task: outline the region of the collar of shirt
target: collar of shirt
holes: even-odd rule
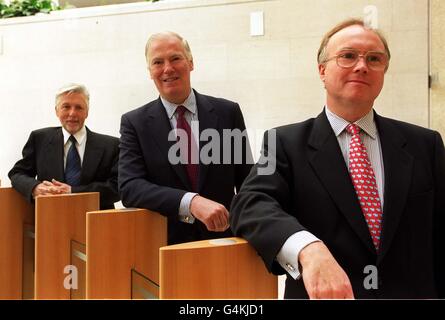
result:
[[[197,113],[196,97],[193,90],[192,89],[190,94],[185,101],[181,104],[175,104],[168,101],[161,96],[161,100],[167,113],[169,119],[171,120],[175,113],[176,109],[179,105],[183,105],[188,111],[192,113],[192,117],[196,119]]]
[[[357,125],[369,136],[373,139],[377,139],[377,128],[374,119],[374,113],[372,108],[365,116],[354,122]],[[341,134],[350,123],[346,120],[333,113],[326,105],[325,112],[326,110],[326,115],[331,126],[334,132],[337,137]]]
[[[75,138],[79,146],[84,144],[87,135],[86,126],[84,125],[80,130],[73,135]],[[62,129],[64,140],[64,146],[67,143],[71,135],[71,134],[62,127]]]

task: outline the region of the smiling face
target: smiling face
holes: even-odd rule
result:
[[[385,70],[375,70],[369,69],[364,58],[362,56],[355,66],[350,68],[343,68],[338,66],[335,58],[319,65],[319,74],[322,81],[324,82],[327,94],[327,104],[333,112],[347,120],[351,121],[355,121],[365,115],[371,110],[375,100],[383,87]],[[359,25],[352,25],[341,30],[331,37],[326,48],[328,59],[347,49],[352,49],[357,50],[360,54],[364,54],[369,51],[385,52],[384,45],[376,33]]]
[[[74,134],[80,130],[83,127],[85,120],[88,116],[88,107],[85,96],[82,93],[72,92],[63,94],[58,100],[56,108],[56,114],[60,121],[62,125],[70,134]]]
[[[180,104],[184,102],[191,92],[190,73],[193,69],[193,61],[188,59],[186,53],[185,49],[182,43],[177,37],[170,35],[165,35],[155,39],[151,43],[147,53],[148,61],[148,68],[150,75],[154,82],[161,96],[165,99],[172,103]]]

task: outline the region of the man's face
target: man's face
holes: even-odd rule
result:
[[[73,93],[65,94],[60,97],[58,104],[56,107],[56,114],[60,121],[62,125],[70,134],[74,134],[80,130],[83,126],[86,119],[88,115],[88,109],[85,97],[82,93]]]
[[[367,65],[364,57],[360,57],[356,65],[350,68],[343,68],[338,66],[335,58],[319,66],[320,79],[324,82],[327,93],[327,104],[334,108],[353,106],[356,108],[362,108],[364,112],[368,112],[372,107],[375,100],[383,87],[385,70],[372,70]],[[361,54],[365,54],[369,51],[385,52],[384,45],[376,33],[366,29],[359,25],[353,25],[341,30],[332,36],[327,45],[327,57],[328,59],[338,54],[343,50],[348,49],[355,49]]]
[[[193,69],[193,62],[187,59],[184,47],[179,39],[173,36],[166,36],[161,38],[156,39],[152,42],[148,52],[148,67],[150,75],[154,82],[161,96],[170,102],[178,104],[183,103],[190,93],[191,89],[190,78],[190,73]]]

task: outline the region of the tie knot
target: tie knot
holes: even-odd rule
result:
[[[183,117],[186,111],[187,111],[186,107],[182,106],[183,105],[179,105],[178,107],[177,105],[176,111],[179,117]]]
[[[346,128],[347,132],[351,134],[351,135],[355,135],[359,133],[360,131],[360,127],[358,125],[354,124],[349,124]]]
[[[77,140],[76,139],[72,134],[69,138],[70,141],[74,144],[76,144]]]

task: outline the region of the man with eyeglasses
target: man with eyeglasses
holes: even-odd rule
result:
[[[248,240],[260,254],[269,270],[277,274],[287,273],[285,298],[444,298],[445,288],[445,222],[445,148],[438,132],[379,116],[372,108],[383,86],[385,73],[389,67],[390,53],[386,40],[379,31],[369,28],[360,20],[350,19],[339,24],[327,33],[321,43],[318,55],[319,74],[326,91],[326,107],[318,117],[304,122],[273,129],[276,136],[266,132],[263,154],[267,156],[254,167],[232,203],[230,221],[235,234]],[[275,161],[276,169],[272,175],[261,175],[257,169],[268,159]]]

